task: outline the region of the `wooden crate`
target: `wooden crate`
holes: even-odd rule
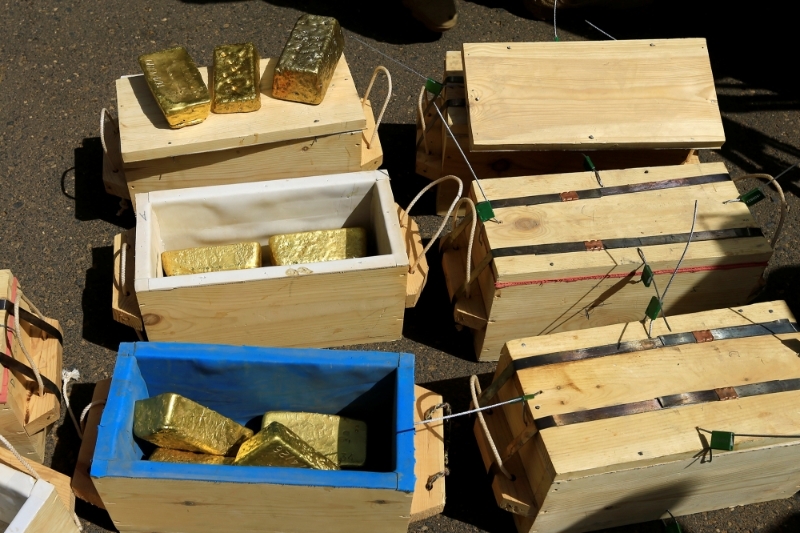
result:
[[[257,181],[378,169],[382,161],[383,154],[379,138],[368,148],[365,139],[370,139],[376,126],[371,103],[359,98],[346,61],[343,55],[324,100],[318,107],[271,98],[272,80],[276,59],[262,59],[262,107],[257,112],[237,114],[212,114],[201,124],[178,130],[170,129],[141,75],[123,77],[116,81],[119,123],[108,115],[102,116],[104,140],[107,151],[104,158],[104,182],[108,193],[135,200],[135,195],[160,190]],[[207,80],[207,68],[200,68],[203,78]]]
[[[100,424],[91,469],[92,481],[119,531],[212,532],[234,529],[243,532],[406,532],[414,508],[423,513],[427,504],[415,495],[415,448],[428,451],[426,459],[417,454],[427,476],[439,466],[443,452],[429,453],[439,440],[424,441],[437,431],[414,431],[414,412],[439,399],[420,388],[415,395],[412,354],[243,347],[163,343],[121,344],[106,406]],[[168,391],[182,394],[244,424],[272,409],[291,410],[340,414],[366,421],[369,433],[366,470],[324,471],[291,468],[153,463],[142,460],[144,453],[130,431],[134,401]]]
[[[115,317],[136,312],[130,303],[135,293],[140,319],[150,340],[191,341],[268,346],[299,346],[326,347],[395,340],[401,337],[404,309],[416,303],[428,273],[418,228],[393,201],[388,176],[382,170],[345,174],[149,193],[138,197],[134,269],[132,273],[129,256],[125,277],[127,286],[120,292],[121,270],[116,270],[114,289]],[[163,277],[160,252],[196,246],[257,240],[265,247],[273,234],[356,226],[366,227],[369,237],[368,257],[285,267],[271,266],[255,269],[183,276]],[[411,274],[408,261],[420,256],[420,265]],[[134,283],[131,298],[126,296]],[[122,255],[116,254],[118,266]]]
[[[498,222],[479,223],[472,256],[472,279],[469,298],[462,289],[466,272],[466,230],[443,255],[442,263],[450,296],[455,302],[455,322],[473,329],[478,360],[497,360],[504,343],[514,338],[587,328],[641,319],[655,290],[640,282],[643,263],[638,251],[640,247],[654,272],[657,286],[663,291],[683,251],[692,223],[694,200],[699,201],[695,235],[664,304],[667,315],[745,304],[759,286],[772,250],[744,203],[723,203],[739,195],[723,164],[715,163],[599,172],[605,187],[600,187],[593,172],[487,180],[482,183]],[[473,183],[472,199],[483,199]]]
[[[0,387],[0,431],[20,453],[23,457],[42,463],[44,459],[47,429],[60,418],[60,398],[47,389],[43,395],[39,396],[37,383],[17,370],[1,367],[2,371]],[[49,333],[35,326],[39,319],[27,303],[21,297],[22,291],[17,279],[10,270],[0,270],[0,319],[4,327],[2,353],[25,366],[30,366],[13,331],[17,318],[14,314],[14,302],[20,296],[20,334],[24,344],[39,370],[42,377],[50,380],[60,391],[62,364],[62,332],[58,321],[44,317],[44,321],[51,329]]]
[[[485,390],[478,403],[487,404],[541,391],[534,399],[493,410],[485,417],[493,439],[504,458],[511,442],[515,451],[503,464],[516,479],[512,482],[500,472],[492,478],[495,496],[504,508],[512,510],[518,530],[523,533],[577,533],[668,517],[667,510],[678,516],[793,496],[800,486],[800,438],[781,439],[743,435],[795,435],[800,424],[800,339],[795,318],[784,302],[780,301],[669,317],[670,332],[661,320],[656,321],[651,339],[640,321],[511,341],[505,347],[492,385]],[[736,432],[732,451],[709,450],[710,431]],[[481,426],[476,423],[475,432],[487,470],[494,460]]]
[[[83,436],[71,482],[72,490],[77,497],[102,509],[106,509],[90,477],[90,470],[97,440],[98,428],[110,389],[111,379],[105,379],[97,382],[94,390],[90,407],[86,417],[83,432]]]
[[[614,146],[590,145],[577,138],[569,145],[545,149],[532,145],[518,147],[512,150],[492,151],[472,149],[470,138],[470,117],[473,103],[465,98],[463,57],[461,51],[446,52],[444,78],[446,82],[442,98],[438,100],[449,126],[479,179],[572,172],[584,169],[584,154],[589,155],[597,169],[606,170],[652,166],[665,166],[699,162],[694,148],[702,147],[701,143],[694,145],[688,143],[692,148],[654,148],[658,137],[642,134],[642,138],[631,142],[629,148],[623,149]],[[472,175],[457,147],[441,123],[435,110],[430,108],[425,115],[425,123],[430,129],[427,136],[427,147],[423,146],[419,113],[417,119],[417,173],[434,180],[445,175],[454,174],[465,180],[467,185],[472,182]],[[448,182],[440,185],[437,192],[437,212],[444,215],[455,193],[455,187]],[[521,102],[515,100],[507,103],[509,111],[489,117],[506,120],[521,110]],[[710,76],[710,66],[696,60],[690,71]],[[669,121],[679,127],[688,121],[680,115],[672,115]],[[665,89],[680,96],[684,93],[676,85]],[[714,147],[720,147],[725,139],[721,134],[714,143]],[[623,125],[622,114],[610,116],[609,121],[618,120]],[[539,129],[540,123],[534,119],[530,124]],[[623,90],[615,96],[624,102]],[[717,109],[717,122],[721,132],[721,120]],[[483,119],[482,124],[490,125],[494,122]],[[588,43],[590,48],[598,43]],[[711,92],[715,91],[711,80]],[[614,105],[613,100],[605,105]],[[625,84],[619,79],[621,88]],[[618,75],[626,74],[623,69]],[[690,68],[682,64],[681,68]]]
[[[41,479],[34,479],[27,470],[14,456],[11,452],[0,446],[0,528],[9,531],[24,533],[75,533],[79,531],[73,519],[74,505],[74,496],[70,488],[69,478],[47,467],[34,463],[30,464]]]

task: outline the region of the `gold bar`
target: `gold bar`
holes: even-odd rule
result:
[[[166,276],[182,275],[244,269],[261,267],[261,248],[258,242],[248,242],[232,244],[202,247],[173,251],[166,251],[161,254],[161,259],[164,272]]]
[[[334,415],[301,412],[274,411],[265,413],[262,420],[262,428],[266,428],[273,422],[279,422],[296,434],[319,453],[340,466],[363,466],[366,459],[366,449],[367,427],[364,422]]]
[[[139,62],[144,74],[144,78],[171,128],[180,128],[200,123],[206,119],[210,110],[210,98],[208,89],[191,57],[183,46],[139,56]]]
[[[216,455],[232,455],[236,453],[238,446],[251,437],[253,432],[230,419],[193,401],[174,393],[164,393],[157,396],[135,402],[133,431],[136,436],[160,447]]]
[[[344,48],[344,39],[340,25],[335,18],[307,14],[300,17],[293,29],[275,68],[273,82],[273,94],[275,98],[317,105],[322,102]]]
[[[277,422],[273,422],[254,436],[242,444],[236,456],[234,464],[244,466],[274,466],[307,468],[325,470],[339,470],[338,466],[329,459],[322,455],[285,426]]]
[[[212,90],[211,111],[215,113],[227,113],[250,112],[260,109],[261,105],[260,80],[260,65],[259,54],[252,43],[215,46],[210,86]]]
[[[231,465],[233,464],[234,459],[231,457],[227,457],[176,450],[164,448],[157,448],[150,456],[148,460],[159,462],[185,463],[194,464]]]
[[[362,228],[344,228],[333,230],[324,230],[271,236],[269,240],[269,251],[270,259],[273,265],[289,265],[303,263],[311,263],[362,257],[366,257],[366,231]]]

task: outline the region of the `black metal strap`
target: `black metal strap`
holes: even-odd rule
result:
[[[0,351],[0,365],[25,376],[35,382],[36,382],[36,377],[32,369],[23,363],[8,355]],[[42,380],[45,390],[55,395],[59,402],[59,404],[62,400],[61,391],[57,385],[49,379],[44,376],[40,376]]]
[[[61,333],[58,329],[26,310],[20,307],[20,315],[18,319],[31,325],[41,330],[51,337],[57,339],[63,346],[63,338]],[[5,311],[10,315],[14,316],[14,303],[6,299],[0,299],[0,311]]]
[[[491,249],[494,258],[529,255],[545,255],[587,251],[587,241],[580,241],[535,245],[519,246]],[[661,245],[687,243],[690,233],[682,233],[632,238],[622,238],[602,240],[600,249],[617,249],[643,247]],[[692,233],[692,242],[722,240],[726,239],[763,237],[761,230],[757,228],[745,227],[721,230],[701,231]]]
[[[464,76],[449,76],[444,79],[444,84],[464,84]]]
[[[541,431],[549,428],[620,417],[690,405],[720,401],[728,401],[738,398],[755,396],[800,390],[800,379],[790,379],[788,380],[777,380],[731,387],[671,395],[644,401],[618,405],[544,417],[535,421],[537,428]]]
[[[570,362],[674,346],[697,343],[697,338],[689,332],[664,335],[649,339],[630,341],[526,357],[513,360],[482,393],[478,403],[485,407],[516,371],[561,363]],[[738,339],[769,335],[798,333],[798,325],[785,318],[774,321],[738,326],[725,327],[708,330],[714,340]]]
[[[729,174],[713,174],[708,175],[635,184],[574,191],[569,192],[570,200],[598,199],[602,197],[650,191],[731,181]],[[512,207],[538,205],[552,203],[559,203],[565,201],[562,194],[546,194],[504,199],[491,200],[490,204],[494,209]]]

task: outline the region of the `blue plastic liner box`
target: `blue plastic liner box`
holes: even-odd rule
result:
[[[171,343],[121,343],[109,395],[101,420],[90,475],[115,525],[120,531],[197,532],[406,532],[408,525],[415,482],[413,414],[414,404],[414,358],[411,354],[311,349],[263,348]],[[368,427],[367,462],[364,470],[324,471],[296,468],[205,465],[147,462],[148,444],[134,438],[132,431],[135,401],[167,392],[175,392],[257,430],[261,416],[270,409],[337,414],[365,421]]]

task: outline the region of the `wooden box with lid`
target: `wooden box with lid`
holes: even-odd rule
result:
[[[745,304],[761,284],[763,275],[773,247],[758,227],[745,203],[731,201],[740,195],[723,164],[713,163],[599,172],[603,188],[591,172],[486,180],[481,184],[496,217],[478,224],[472,251],[469,293],[465,288],[469,219],[461,224],[467,228],[445,247],[442,262],[456,323],[473,329],[478,360],[497,360],[504,343],[512,339],[643,319],[656,287],[664,291],[686,247],[692,225],[695,199],[698,203],[697,219],[691,242],[664,302],[664,311],[670,315]],[[645,258],[654,274],[655,286],[646,287],[641,280]],[[470,195],[475,202],[483,201],[481,190],[474,183]]]
[[[475,433],[487,471],[493,472],[492,487],[499,506],[512,512],[520,533],[578,533],[669,517],[668,511],[677,516],[793,496],[800,485],[800,407],[800,339],[795,318],[782,300],[668,317],[671,330],[658,318],[651,335],[640,321],[510,341],[506,346],[491,384],[480,392],[479,404],[487,405],[529,394],[536,396],[492,410],[483,416],[503,467],[494,456],[480,421],[476,422]],[[715,442],[715,434],[728,437],[724,447]]]
[[[465,43],[462,51],[447,51],[445,62],[445,89],[436,102],[478,179],[581,171],[587,163],[585,155],[598,170],[697,163],[696,148],[719,148],[725,140],[706,43],[703,38],[641,41],[547,43]],[[417,173],[433,179],[452,173],[469,182],[473,176],[435,110],[424,102],[422,112],[418,112],[417,148]],[[441,184],[437,209],[442,213],[452,195],[451,184]],[[428,134],[422,135],[423,123]]]
[[[142,75],[126,76],[116,80],[118,121],[105,112],[101,117],[101,131],[105,152],[102,177],[108,193],[135,201],[136,194],[182,188],[247,182],[377,169],[382,162],[383,154],[378,135],[372,143],[375,121],[371,103],[359,97],[346,60],[342,55],[323,102],[316,106],[276,99],[271,96],[273,74],[277,59],[261,59],[261,109],[250,113],[212,114],[202,123],[177,130],[170,129]],[[203,79],[208,80],[207,68],[200,68]]]

